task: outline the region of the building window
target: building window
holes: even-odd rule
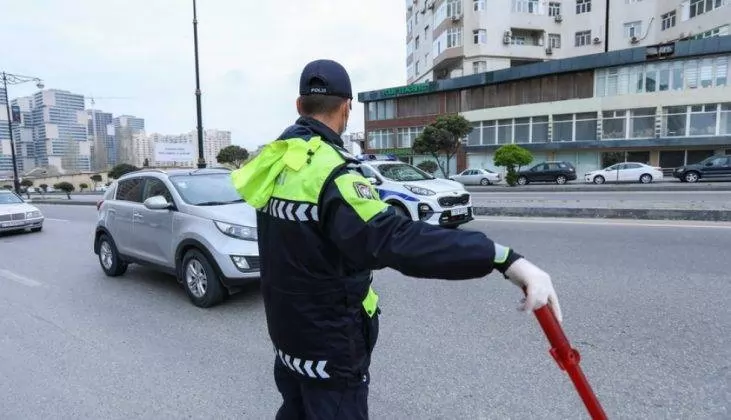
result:
[[[731,102],[727,103],[722,103],[720,107],[720,113],[719,117],[720,123],[720,130],[719,135],[731,135]],[[727,150],[727,154],[731,154],[731,150]]]
[[[486,30],[484,29],[476,29],[478,30],[473,30],[473,40],[474,44],[486,44],[487,42],[487,37]]]
[[[512,0],[512,12],[517,13],[521,13],[538,14],[538,0]]]
[[[687,110],[687,106],[675,106],[671,107],[667,107],[663,108],[663,114],[662,135],[665,137],[682,137],[686,136]]]
[[[575,134],[574,141],[588,141],[597,140],[597,112],[589,112],[587,113],[580,113],[576,114],[575,129]]]
[[[708,104],[706,105],[695,105],[690,107],[690,114],[688,134],[690,136],[712,136],[716,134],[717,109],[718,109],[717,104]]]
[[[476,11],[481,11],[485,10],[485,0],[473,0],[473,10]]]
[[[573,114],[564,114],[560,115],[553,115],[553,119],[552,142],[569,142],[573,140]]]
[[[385,120],[392,119],[396,117],[396,112],[395,99],[381,101],[371,102],[368,103],[368,120],[372,121],[379,120]]]
[[[516,118],[514,122],[514,136],[513,134],[514,143],[530,143],[531,138],[530,137],[531,119],[528,117],[524,118]]]
[[[628,112],[625,110],[616,110],[612,111],[604,111],[602,114],[602,139],[623,139],[627,138],[627,131],[626,126],[627,120],[626,116]]]
[[[479,146],[481,143],[481,122],[471,122],[472,130],[467,137],[467,142],[468,146]]]
[[[473,69],[473,74],[483,73],[487,71],[487,62],[485,61],[476,61],[472,63]]]
[[[702,39],[715,36],[724,36],[729,34],[729,25],[724,25],[717,27],[701,33],[695,35],[690,39]]]
[[[417,77],[420,73],[420,62],[418,59],[415,63],[415,74]]]
[[[549,138],[549,116],[533,116],[531,123],[531,143],[544,143],[548,142]]]
[[[591,12],[591,0],[576,0],[576,14],[588,13]]]
[[[492,145],[496,144],[496,132],[495,121],[484,121],[482,127],[482,145]]]
[[[462,45],[462,30],[461,26],[456,28],[449,28],[447,32],[447,48],[451,48],[458,47]]]
[[[661,16],[661,30],[666,30],[675,26],[676,24],[676,12],[674,9],[673,11],[666,13]]]
[[[422,133],[424,127],[408,127],[406,128],[401,128],[397,129],[397,141],[394,148],[411,148],[413,144],[416,137]]]
[[[447,0],[447,16],[451,18],[452,17],[460,16],[462,12],[461,8],[462,6],[462,1],[460,0]]]
[[[509,144],[513,143],[513,119],[502,119],[497,121],[497,144]]]
[[[418,50],[420,46],[420,39],[418,35],[415,37],[414,44],[414,50]]]
[[[628,4],[635,4],[640,2],[643,0],[625,0],[625,3]]]
[[[557,2],[549,2],[548,14],[553,17],[562,15],[561,14],[561,3]]]
[[[575,32],[575,46],[580,47],[578,46],[583,46],[590,45],[591,41],[591,30],[577,32]]]
[[[634,109],[630,111],[631,116],[630,117],[629,138],[651,138],[655,137],[655,132],[656,108],[642,108],[640,109]]]
[[[424,40],[427,41],[428,39],[429,32],[430,26],[428,25],[426,25],[424,29]]]
[[[560,34],[549,34],[548,37],[548,46],[553,49],[556,49],[561,47],[561,38]]]
[[[690,7],[690,18],[692,18],[702,14],[707,13],[715,9],[725,6],[728,0],[691,0]]]
[[[394,132],[391,130],[382,129],[371,131],[368,136],[368,149],[387,149],[394,148],[395,144],[394,142],[395,138]]]
[[[642,28],[642,21],[632,21],[634,22],[624,23],[624,33],[626,38],[631,38],[635,37],[639,38],[641,36]]]

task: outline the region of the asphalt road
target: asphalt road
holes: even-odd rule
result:
[[[0,237],[0,405],[6,419],[273,418],[279,399],[272,378],[273,354],[266,333],[261,300],[257,287],[236,295],[224,304],[209,310],[195,308],[171,278],[134,266],[121,278],[105,278],[91,249],[95,207],[41,206],[48,219],[42,233]],[[511,245],[553,275],[564,312],[566,333],[582,356],[582,365],[610,418],[729,418],[731,395],[731,311],[728,304],[731,285],[727,260],[731,241],[731,224],[521,219],[474,221],[468,228],[483,230],[500,242]],[[383,309],[380,338],[375,355],[370,402],[373,419],[438,418],[488,418],[581,419],[588,418],[569,380],[548,355],[548,344],[534,317],[514,310],[521,293],[498,275],[459,283],[409,278],[385,269],[374,276]]]

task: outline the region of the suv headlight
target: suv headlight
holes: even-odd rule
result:
[[[434,191],[428,189],[410,185],[404,185],[405,189],[406,188],[415,194],[420,195],[428,196],[435,195]]]
[[[256,227],[242,226],[218,221],[214,221],[217,228],[224,234],[231,237],[244,240],[254,241],[258,240],[257,231]]]

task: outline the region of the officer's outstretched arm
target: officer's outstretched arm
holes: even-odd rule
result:
[[[362,269],[374,269],[390,267],[412,277],[451,279],[471,279],[485,276],[495,269],[503,273],[515,261],[522,257],[510,249],[495,243],[480,232],[445,229],[422,222],[416,222],[396,214],[391,206],[381,201],[368,180],[358,174],[347,172],[336,177],[326,188],[320,203],[321,223],[326,234],[343,253],[353,266]]]

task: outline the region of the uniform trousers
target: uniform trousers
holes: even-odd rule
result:
[[[348,388],[336,389],[323,388],[316,385],[299,379],[294,372],[285,366],[279,358],[275,356],[274,371],[275,383],[284,400],[276,415],[276,420],[368,420],[368,394],[370,378],[370,374],[366,374],[363,381],[359,384]]]

